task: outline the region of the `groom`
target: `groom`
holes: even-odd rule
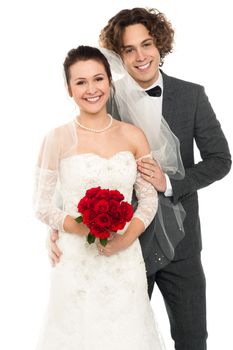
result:
[[[100,37],[101,46],[114,51],[120,54],[129,73],[140,86],[147,90],[152,99],[159,99],[162,107],[162,113],[174,134],[179,138],[182,158],[185,169],[185,177],[181,180],[169,179],[167,175],[163,173],[155,161],[147,160],[139,164],[139,170],[148,181],[152,183],[157,190],[163,196],[169,196],[174,204],[181,202],[186,212],[186,217],[184,223],[185,237],[177,246],[174,260],[165,267],[157,272],[153,271],[154,247],[151,243],[157,232],[152,224],[142,236],[142,248],[148,272],[148,279],[149,295],[151,296],[155,282],[157,283],[165,302],[170,322],[172,339],[174,339],[176,350],[202,350],[206,349],[207,332],[206,327],[206,302],[205,279],[200,256],[201,248],[201,236],[199,219],[197,190],[201,189],[222,178],[229,172],[231,165],[231,158],[227,142],[202,86],[177,79],[169,76],[158,68],[162,65],[165,56],[172,51],[174,31],[164,15],[153,9],[136,8],[129,10],[122,10],[109,20],[108,24],[102,31]],[[193,144],[195,140],[203,160],[195,165],[194,159]],[[59,258],[59,252],[55,242],[52,242],[52,257],[56,263]],[[167,219],[167,229],[171,229],[170,236],[174,227],[169,227],[169,219]],[[117,111],[113,112],[113,116],[117,116]],[[153,124],[153,115],[151,121]]]

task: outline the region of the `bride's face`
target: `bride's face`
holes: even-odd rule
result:
[[[106,103],[109,97],[110,89],[110,83],[106,72],[103,64],[95,60],[78,61],[69,68],[70,81],[69,82],[69,92],[78,106],[79,106],[80,110],[91,113],[97,113],[106,107]]]

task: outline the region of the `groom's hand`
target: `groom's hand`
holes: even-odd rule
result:
[[[58,231],[54,229],[51,229],[50,232],[49,253],[49,256],[51,260],[52,265],[55,266],[60,261],[60,257],[62,253],[59,249],[56,243],[59,237],[58,236]]]
[[[166,179],[165,175],[162,170],[158,163],[154,160],[150,158],[144,158],[137,161],[137,163],[138,169],[144,179],[152,184],[158,192],[165,192],[167,188]]]

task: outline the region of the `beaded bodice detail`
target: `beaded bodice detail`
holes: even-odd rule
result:
[[[116,189],[123,193],[127,201],[131,201],[133,187],[136,180],[136,164],[132,153],[126,151],[118,153],[107,159],[92,153],[80,154],[67,158],[61,161],[60,170],[60,179],[61,189],[64,205],[64,210],[67,212],[72,213],[72,215],[77,215],[76,207],[78,202],[77,201],[83,197],[87,189],[100,186],[103,188]]]

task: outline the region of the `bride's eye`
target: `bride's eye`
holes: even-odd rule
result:
[[[76,85],[84,85],[85,83],[85,81],[80,81],[76,82]]]

